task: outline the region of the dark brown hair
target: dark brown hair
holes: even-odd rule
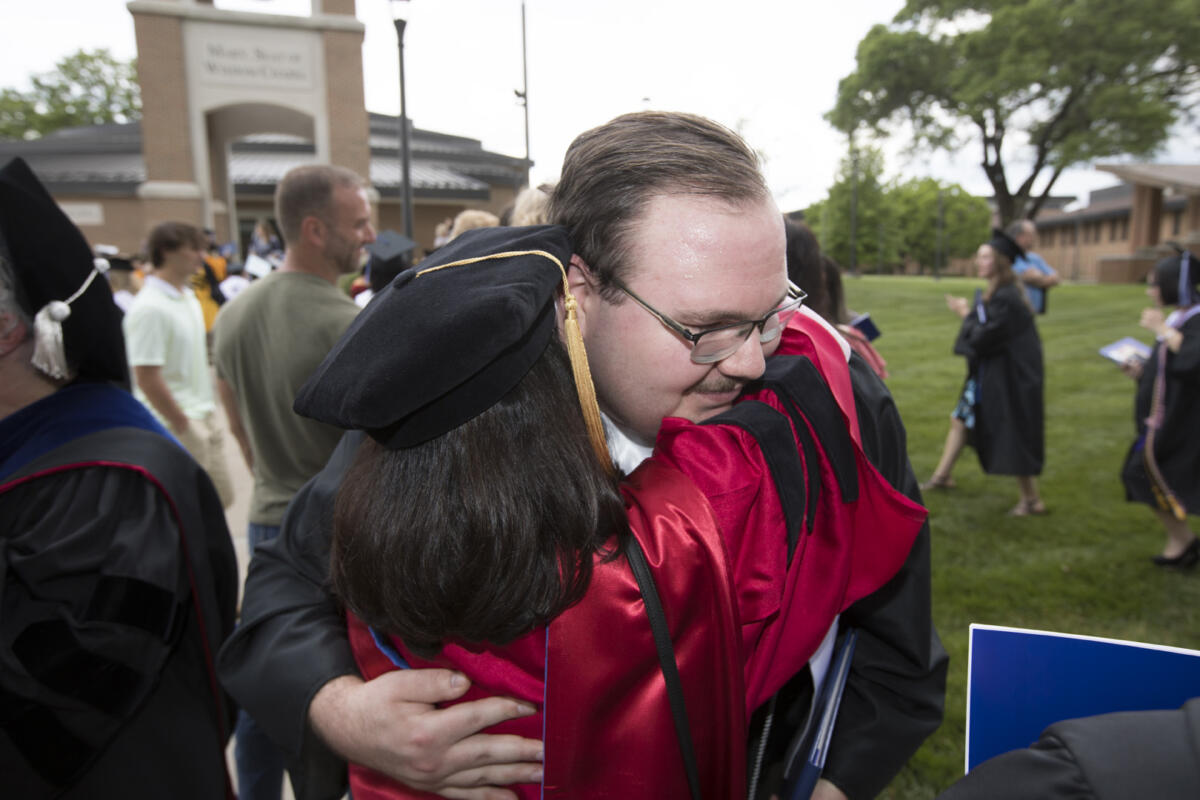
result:
[[[833,324],[847,324],[851,323],[851,317],[846,305],[841,267],[837,262],[827,255],[822,254],[821,261],[823,268],[826,299],[824,303],[829,313],[824,317]]]
[[[1151,281],[1158,288],[1160,302],[1167,306],[1175,306],[1180,304],[1180,274],[1182,270],[1182,253],[1159,260],[1153,271]],[[1198,293],[1197,288],[1200,283],[1200,262],[1193,255],[1189,255],[1189,276],[1190,290],[1194,299]]]
[[[548,212],[549,221],[566,227],[576,252],[590,266],[607,298],[616,295],[611,278],[622,277],[627,269],[628,233],[649,200],[659,194],[683,194],[712,196],[733,204],[766,200],[770,196],[755,154],[736,133],[708,119],[690,114],[662,112],[642,112],[623,115],[576,138],[566,153],[560,179],[552,192]]]
[[[615,482],[598,461],[589,444],[564,347],[555,338],[521,383],[484,413],[440,437],[412,448],[389,450],[371,439],[364,440],[341,486],[335,503],[331,574],[334,591],[350,610],[376,629],[397,636],[415,653],[431,656],[449,639],[504,644],[547,623],[584,594],[591,576],[593,558],[611,535],[628,530],[624,507]]]
[[[151,264],[157,268],[164,265],[167,254],[188,246],[192,246],[204,253],[207,249],[207,239],[199,228],[186,223],[170,221],[156,225],[149,234],[146,247]]]
[[[786,239],[786,261],[789,280],[808,293],[804,304],[827,320],[833,322],[829,312],[824,270],[819,243],[809,227],[805,223],[792,220],[784,216]]]

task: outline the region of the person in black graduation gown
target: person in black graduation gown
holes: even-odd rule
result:
[[[201,800],[231,796],[224,761],[233,708],[216,683],[213,656],[233,627],[237,590],[236,561],[219,499],[207,475],[130,394],[119,311],[85,241],[24,164],[17,159],[0,170],[0,710],[0,795],[17,798],[195,798]]]
[[[1200,785],[1200,698],[1193,698],[1178,709],[1124,711],[1062,721],[1049,726],[1029,748],[1009,751],[978,765],[939,796],[936,800],[1007,800],[1011,798],[1046,800],[1125,800],[1129,798],[1153,798],[1157,800],[1195,800]]]
[[[987,289],[977,292],[974,306],[962,297],[946,296],[947,306],[963,319],[953,350],[967,359],[968,372],[958,403],[951,416],[951,425],[939,463],[922,489],[944,489],[954,487],[951,471],[965,444],[974,447],[985,473],[1016,476],[1020,500],[1009,513],[1014,516],[1046,513],[1046,508],[1039,495],[1036,478],[1042,471],[1044,459],[1044,409],[1042,348],[1030,306],[1012,271],[1012,263],[1021,253],[1020,247],[1002,231],[994,230],[992,240],[979,248],[976,257],[980,277],[988,279]]]
[[[1142,311],[1140,325],[1156,334],[1157,342],[1147,362],[1129,361],[1122,369],[1137,381],[1135,401],[1135,423],[1138,435],[1127,455],[1121,472],[1127,500],[1149,504],[1168,534],[1161,554],[1152,558],[1158,566],[1193,567],[1200,561],[1200,542],[1187,523],[1187,515],[1200,509],[1200,425],[1195,412],[1200,406],[1200,289],[1196,288],[1200,270],[1194,255],[1186,250],[1180,254],[1160,261],[1149,276],[1147,292],[1155,306]],[[1163,306],[1177,306],[1176,310],[1164,317]]]

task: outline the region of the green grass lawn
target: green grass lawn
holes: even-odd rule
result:
[[[1133,383],[1097,353],[1099,347],[1127,334],[1151,343],[1151,336],[1136,324],[1147,299],[1142,285],[1071,285],[1052,291],[1049,313],[1038,320],[1046,364],[1046,463],[1040,484],[1050,515],[1013,519],[1004,514],[1018,499],[1013,478],[983,475],[972,450],[965,451],[956,468],[957,490],[929,492],[924,499],[931,513],[934,620],[951,659],[944,722],[884,795],[893,798],[930,798],[963,772],[968,624],[977,623],[1007,625],[1200,648],[1200,574],[1160,570],[1148,561],[1163,545],[1163,532],[1147,507],[1125,502],[1118,471],[1133,436]],[[884,335],[875,343],[889,365],[889,385],[907,426],[909,454],[919,480],[928,478],[938,459],[965,371],[965,361],[951,352],[960,320],[944,306],[944,293],[972,296],[978,280],[864,276],[845,279],[848,304],[858,311],[869,311]]]

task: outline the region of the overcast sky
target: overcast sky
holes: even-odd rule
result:
[[[845,140],[822,117],[834,105],[838,80],[853,70],[856,45],[873,24],[889,22],[904,0],[725,0],[526,0],[532,177],[534,183],[555,178],[567,145],[578,133],[627,111],[646,109],[684,110],[706,115],[740,131],[763,156],[770,186],[783,210],[801,208],[825,195],[847,146]],[[515,156],[524,155],[524,115],[513,90],[522,86],[521,0],[357,0],[358,19],[365,24],[364,83],[368,110],[398,114],[398,63],[392,11],[406,17],[405,62],[408,113],[417,127],[480,139],[488,149]],[[0,86],[26,88],[29,74],[51,69],[58,59],[81,48],[107,47],[123,59],[135,56],[132,19],[123,0],[0,0],[4,7],[0,38]],[[978,144],[953,155],[904,155],[898,141],[887,147],[889,176],[931,176],[959,183],[976,194],[992,193],[979,166]],[[1086,167],[1069,171],[1056,183],[1055,194],[1079,194],[1115,183],[1115,177]],[[217,6],[270,13],[307,13],[311,0],[218,0]],[[1195,162],[1200,136],[1193,129],[1180,132],[1158,160]]]

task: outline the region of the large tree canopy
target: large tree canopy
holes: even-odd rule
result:
[[[60,60],[53,71],[31,76],[29,89],[25,91],[11,88],[0,90],[0,137],[32,139],[61,128],[130,121],[140,117],[140,95],[135,62],[120,61],[103,48],[92,51],[81,50]]]
[[[856,70],[840,82],[836,106],[826,117],[839,129],[850,133],[862,125],[884,135],[897,123],[909,123],[917,146],[956,149],[975,139],[1003,221],[1034,215],[1043,204],[1063,170],[1072,165],[1118,155],[1148,156],[1165,141],[1172,123],[1195,108],[1200,90],[1200,15],[1193,0],[910,0],[890,26],[876,25],[858,45]],[[1022,147],[1018,161],[1030,164],[1027,174],[1010,178],[1005,159]]]

